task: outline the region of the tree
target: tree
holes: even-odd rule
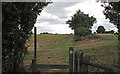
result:
[[[109,2],[107,6],[105,2],[102,6],[105,8],[104,12],[103,12],[106,17],[106,19],[109,19],[109,22],[112,23],[117,26],[119,34],[118,39],[120,39],[120,2]]]
[[[114,30],[111,30],[110,33],[113,34],[114,34]]]
[[[107,17],[110,21],[112,23],[117,26],[118,30],[118,66],[120,69],[120,1],[118,2],[109,2],[107,6],[106,3],[102,3],[104,4],[102,5],[105,9],[104,12],[103,12],[106,17],[107,20]]]
[[[105,31],[105,33],[109,33],[114,34],[114,30],[109,30],[111,31]]]
[[[105,33],[105,28],[103,26],[99,26],[97,30],[95,31],[98,33]]]
[[[44,9],[43,8],[49,4],[49,2],[23,2],[25,3],[21,2],[22,3],[18,2],[17,3],[15,2],[3,2],[2,5],[2,25],[3,23],[2,28],[2,71],[5,72],[18,72],[22,70],[21,65],[22,67],[21,63],[23,59],[24,54],[27,52],[26,41],[28,39],[32,32],[32,28],[33,28],[36,21],[37,15],[39,14],[40,16],[40,12]]]
[[[93,26],[93,25],[96,21],[96,17],[95,19],[92,15],[90,18],[89,14],[85,14],[79,10],[77,11],[76,12],[72,17],[70,20],[66,21],[66,24],[69,24],[69,26],[73,31],[74,29],[75,39],[76,41],[77,39],[77,41],[82,39],[79,37],[85,36],[91,34],[91,30],[90,32],[91,26]]]

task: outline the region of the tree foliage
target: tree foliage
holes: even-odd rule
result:
[[[89,14],[84,14],[84,12],[82,12],[79,10],[77,11],[76,12],[73,16],[72,16],[70,20],[66,21],[66,24],[69,24],[69,26],[73,31],[74,29],[75,38],[76,36],[75,40],[80,40],[80,37],[85,36],[92,33],[91,32],[90,30],[93,25],[96,21],[96,17],[95,19],[92,15],[90,18]]]
[[[115,33],[114,30],[109,30],[111,31],[105,31],[105,33],[109,33],[114,34]]]
[[[99,26],[97,30],[95,31],[98,33],[105,33],[105,28],[103,26]]]
[[[102,6],[105,8],[104,12],[103,12],[106,17],[107,20],[107,17],[110,21],[108,22],[112,23],[117,26],[119,34],[119,38],[117,39],[120,39],[120,2],[109,2],[107,6],[105,2]]]
[[[110,33],[113,34],[114,34],[114,30],[111,30]]]
[[[23,2],[25,3],[16,2],[18,3],[14,2],[6,2],[4,3],[3,1],[2,6],[2,19],[3,17],[2,24],[2,71],[5,72],[14,72],[23,70],[21,68],[21,62],[23,59],[24,54],[27,52],[27,48],[25,44],[26,42],[26,41],[31,34],[31,31],[34,26],[38,13],[40,16],[40,12],[44,9],[43,8],[49,4],[48,2]]]

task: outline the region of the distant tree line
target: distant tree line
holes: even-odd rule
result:
[[[111,31],[105,31],[105,33],[109,33],[114,34],[115,33],[114,30],[109,30]]]
[[[42,33],[39,34],[51,34],[53,33],[44,32]]]
[[[95,31],[98,33],[109,33],[114,34],[115,33],[114,30],[106,31],[105,30],[104,26],[99,26],[97,30]]]

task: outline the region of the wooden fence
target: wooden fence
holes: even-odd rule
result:
[[[96,62],[90,60],[90,56],[89,55],[85,55],[83,58],[83,52],[80,50],[75,52],[75,56],[74,59],[75,57],[74,62],[74,72],[88,72],[88,65],[102,69],[109,72],[120,72],[120,69],[112,66],[110,66]]]
[[[80,50],[75,52],[74,61],[74,71],[73,70],[73,49],[71,46],[69,49],[69,65],[54,65],[40,64],[36,64],[36,59],[34,59],[36,58],[32,59],[32,65],[31,66],[32,72],[36,72],[37,69],[69,69],[69,72],[83,72],[88,72],[88,67],[89,65],[95,67],[102,69],[109,72],[120,72],[120,69],[112,66],[110,66],[96,62],[90,60],[90,56],[88,55],[84,55],[84,58],[83,56],[83,52]]]

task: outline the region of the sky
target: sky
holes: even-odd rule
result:
[[[62,34],[67,34],[74,33],[74,31],[69,28],[69,24],[66,24],[66,21],[72,18],[70,17],[74,15],[72,14],[75,14],[78,9],[79,9],[86,14],[90,14],[88,15],[93,16],[97,19],[97,23],[93,24],[92,29],[91,28],[92,32],[95,32],[100,25],[104,26],[107,31],[110,30],[112,30],[117,31],[117,30],[116,26],[110,23],[109,24],[109,19],[105,19],[105,15],[104,17],[103,12],[104,8],[100,6],[102,5],[101,4],[100,2],[96,2],[96,0],[80,0],[82,1],[78,0],[80,1],[76,0],[69,0],[69,2],[65,0],[61,2],[59,0],[56,2],[54,2],[50,4],[46,7],[43,10],[40,14],[39,16],[38,14],[37,20],[35,24],[35,27],[37,27],[37,34],[44,33],[42,32],[47,32],[55,34],[55,33]]]

